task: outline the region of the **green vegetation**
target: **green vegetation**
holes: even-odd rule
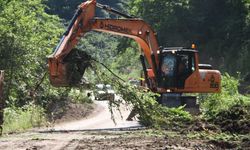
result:
[[[49,15],[44,12],[45,5],[41,4],[41,0],[37,0],[33,1],[0,1],[2,8],[0,12],[0,18],[1,22],[0,29],[0,68],[4,70],[6,74],[5,79],[5,98],[8,106],[14,106],[21,107],[29,103],[32,99],[30,95],[46,70],[46,55],[50,54],[58,39],[59,34],[63,31],[58,17]],[[42,85],[36,92],[38,98],[37,101],[41,103],[51,95],[50,90],[51,89],[48,85],[48,79],[46,85]]]
[[[196,43],[201,57],[202,63],[209,63],[221,70],[229,72],[231,74],[235,74],[239,71],[246,75],[249,71],[249,56],[250,45],[249,40],[250,26],[250,21],[249,17],[250,11],[250,4],[249,0],[239,0],[235,1],[227,0],[202,0],[204,1],[196,0],[180,0],[176,1],[170,0],[135,0],[130,3],[132,13],[143,18],[145,20],[157,31],[160,45],[165,46],[179,46],[190,47],[191,43]]]
[[[115,86],[118,92],[126,102],[133,105],[135,110],[139,114],[139,118],[142,124],[152,127],[153,130],[145,131],[141,134],[144,136],[151,135],[159,136],[174,137],[179,139],[183,138],[192,139],[205,140],[223,149],[234,148],[241,149],[249,146],[250,124],[250,98],[238,93],[238,88],[239,80],[227,74],[223,75],[223,86],[221,94],[215,94],[199,95],[203,98],[201,102],[202,110],[202,114],[199,116],[192,116],[187,112],[183,111],[182,108],[168,108],[160,106],[155,100],[157,96],[155,93],[148,92],[144,89],[139,89],[133,86],[118,81],[113,83],[114,88]],[[101,73],[104,81],[108,82],[117,80],[104,73]],[[111,102],[111,112],[121,104],[123,100]]]
[[[223,132],[222,133],[210,132],[206,132],[202,131],[204,132],[191,132],[187,134],[187,137],[190,139],[198,139],[209,140],[209,143],[214,144],[222,148],[223,149],[245,149],[248,147],[249,143],[248,144],[250,134],[241,135],[237,134],[231,134]]]
[[[45,111],[42,107],[34,105],[35,104],[29,104],[31,105],[26,105],[21,108],[13,107],[6,108],[4,111],[4,118],[3,131],[4,133],[17,132],[23,131],[33,127],[39,127],[43,125],[45,125],[46,121],[45,115]]]
[[[250,103],[250,98],[241,94],[240,95],[238,91],[239,83],[239,79],[237,79],[233,77],[226,73],[223,77],[222,75],[222,88],[221,93],[215,94],[200,94],[200,99],[201,107],[203,110],[203,114],[208,118],[215,118],[217,114],[221,112],[222,111],[228,110],[232,107],[236,105],[240,105],[242,106],[246,105]]]
[[[92,102],[91,98],[86,95],[88,94],[85,89],[81,88],[80,89],[76,89],[72,88],[69,92],[69,93],[68,97],[74,101],[72,102],[79,103],[84,103],[82,104],[87,103],[92,103]]]
[[[116,71],[122,78],[127,80],[131,78],[131,79],[135,79],[138,80],[141,75],[142,68],[141,63],[139,59],[139,55],[140,55],[138,48],[139,50],[137,43],[133,42],[131,42],[130,46],[126,48],[120,48],[120,52],[121,50],[120,54],[119,52],[111,66],[112,70]],[[119,44],[117,48],[119,48],[120,45]],[[124,61],[125,60],[127,61]],[[134,65],[131,65],[132,64]]]
[[[78,5],[85,1],[81,0],[70,0],[72,1],[64,0],[46,0],[45,3],[48,7],[46,10],[49,14],[57,15],[61,18],[66,20],[64,21],[69,21],[73,16]],[[108,5],[117,9],[118,10],[125,12],[127,12],[128,8],[127,6],[129,0],[117,0],[111,1],[101,0],[97,0],[97,2],[106,5]],[[113,17],[113,15],[111,15],[106,12],[99,9],[97,9],[97,16],[102,17]]]
[[[234,133],[249,133],[250,129],[250,109],[249,101],[250,103],[250,98],[245,96],[238,93],[238,85],[239,81],[237,79],[226,74],[223,77],[222,92],[218,94],[212,94],[200,95],[200,100],[202,112],[202,115],[200,116],[201,120],[196,118],[192,116],[187,112],[184,111],[182,107],[178,108],[170,108],[164,107],[160,105],[156,102],[158,95],[154,93],[150,92],[145,89],[138,89],[138,87],[132,86],[119,80],[104,72],[100,72],[99,75],[104,83],[111,83],[116,89],[116,90],[127,103],[132,105],[136,111],[139,115],[139,118],[142,124],[162,129],[171,129],[173,130],[186,128],[195,125],[197,122],[202,124],[208,122],[208,124],[212,124],[220,126],[220,131],[226,131]],[[122,104],[122,100],[117,102],[111,102],[111,113],[113,107],[117,109],[121,102]],[[206,130],[205,127],[201,127],[200,126],[201,130]]]
[[[45,106],[50,100],[62,94],[60,94],[63,89],[58,90],[50,86],[47,77],[41,86],[35,90],[36,87],[42,78],[47,69],[46,64],[46,55],[50,54],[58,41],[58,37],[62,32],[62,26],[58,17],[50,15],[44,12],[45,5],[43,5],[41,0],[25,1],[17,1],[15,0],[5,1],[0,0],[0,5],[0,51],[0,69],[5,71],[5,75],[4,98],[6,102],[4,132],[12,132],[29,128],[37,125],[44,120],[37,120],[37,116],[44,116],[43,112],[41,107]],[[33,106],[28,104],[33,103]]]

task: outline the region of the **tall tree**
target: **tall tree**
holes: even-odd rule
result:
[[[44,12],[45,5],[43,5],[41,0],[30,0],[24,1],[12,0],[6,1],[0,1],[0,6],[3,8],[0,12],[0,58],[0,69],[6,70],[6,79],[7,83],[5,88],[7,97],[9,103],[16,105],[22,105],[27,103],[27,96],[29,95],[29,91],[33,89],[38,79],[40,79],[42,74],[47,70],[46,65],[46,55],[52,52],[54,46],[58,39],[58,35],[62,32],[62,27],[59,22],[59,18],[54,16],[49,15]]]

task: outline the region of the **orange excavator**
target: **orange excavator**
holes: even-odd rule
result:
[[[97,3],[96,0],[88,0],[80,5],[69,25],[60,42],[48,59],[49,67],[49,75],[51,84],[56,87],[65,86],[74,86],[80,83],[81,79],[88,64],[88,55],[82,51],[78,51],[74,48],[81,37],[83,37],[86,32],[93,31],[104,32],[127,37],[135,40],[139,45],[141,53],[140,60],[141,60],[145,81],[145,85],[153,92],[161,94],[162,99],[158,101],[161,103],[167,103],[167,105],[172,106],[183,104],[183,100],[193,100],[193,98],[182,96],[182,93],[213,93],[220,92],[221,75],[219,71],[212,69],[211,65],[203,64],[199,64],[199,56],[194,44],[191,49],[180,47],[160,48],[157,41],[156,34],[150,26],[150,25],[141,19],[135,18],[124,13],[118,11],[108,6]],[[99,18],[95,17],[95,8],[100,8],[110,13],[121,16],[123,19]],[[175,100],[177,99],[182,99],[179,101]]]

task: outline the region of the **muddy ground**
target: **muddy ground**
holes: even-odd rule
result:
[[[95,131],[59,132],[40,133],[36,132],[30,132],[19,134],[5,136],[1,138],[0,149],[21,149],[32,150],[39,149],[44,150],[53,149],[55,150],[68,149],[115,149],[119,150],[124,149],[176,149],[181,150],[192,149],[203,150],[224,149],[208,141],[202,140],[187,140],[186,136],[180,137],[175,137],[171,133],[163,135],[147,135],[144,128],[144,130],[130,131]]]
[[[188,150],[209,150],[232,149],[241,149],[246,150],[250,149],[249,141],[242,142],[240,147],[235,144],[227,142],[217,142],[210,140],[192,139],[187,135],[169,131],[159,134],[150,129],[131,129],[123,131],[115,130],[101,130],[77,131],[43,132],[29,132],[17,134],[10,135],[6,135],[0,139],[0,149],[9,150],[51,150],[69,150],[74,149],[78,150],[83,149],[89,149],[93,150],[104,149],[113,149],[117,150],[126,149],[130,150],[145,149],[165,149]]]

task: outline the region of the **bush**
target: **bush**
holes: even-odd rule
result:
[[[4,113],[4,117],[3,132],[6,133],[22,131],[26,129],[34,127],[38,127],[42,125],[46,122],[44,110],[42,107],[31,104],[30,105],[26,105],[21,108],[11,107],[5,108]]]
[[[88,95],[88,91],[81,89],[76,89],[72,88],[69,93],[68,97],[74,101],[74,102],[79,103],[92,103],[91,97],[89,96]]]
[[[138,112],[139,116],[140,122],[145,125],[159,128],[170,129],[175,129],[181,127],[192,120],[192,118],[190,114],[182,109],[182,107],[178,108],[168,108],[159,104],[156,100],[159,95],[151,92],[149,91],[145,91],[141,90],[134,86],[131,86],[127,84],[120,84],[118,88],[119,93],[121,94],[123,99],[128,103],[132,104],[134,108]]]
[[[201,94],[199,95],[201,106],[202,111],[204,116],[207,118],[215,118],[217,114],[221,112],[222,111],[227,110],[233,106],[236,105],[245,105],[245,104],[250,102],[250,98],[246,96],[239,94],[238,89],[239,83],[239,79],[236,78],[229,75],[230,74],[224,73],[226,74],[222,76],[222,88],[221,93],[211,94]]]

